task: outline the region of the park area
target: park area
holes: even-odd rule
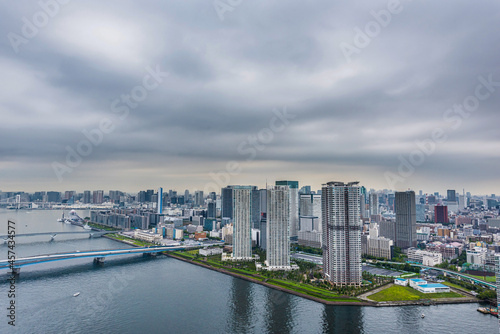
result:
[[[387,288],[374,294],[368,296],[367,298],[374,301],[379,302],[402,301],[406,301],[425,300],[429,299],[450,298],[459,298],[464,296],[454,292],[432,293],[423,293],[416,290],[410,287],[406,286],[392,285]]]

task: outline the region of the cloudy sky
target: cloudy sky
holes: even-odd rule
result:
[[[0,5],[0,191],[119,189],[132,192],[162,186],[168,189],[212,190],[226,184],[252,184],[263,186],[277,179],[292,179],[316,189],[329,180],[359,180],[366,188],[403,190],[408,188],[430,192],[464,188],[476,194],[500,193],[500,33],[500,3],[496,1],[401,1],[398,6],[389,1],[218,1],[68,1],[42,0],[43,6],[37,1],[3,1]]]

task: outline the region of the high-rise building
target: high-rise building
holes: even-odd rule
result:
[[[61,193],[59,192],[51,191],[47,191],[46,195],[47,197],[47,202],[53,202],[60,203],[61,201]]]
[[[362,186],[360,189],[360,217],[363,218],[369,218],[366,208],[366,194],[367,196],[366,188]]]
[[[83,203],[87,204],[91,203],[91,192],[89,190],[85,190],[83,194]]]
[[[447,206],[437,205],[434,208],[434,222],[436,223],[447,224],[449,223],[448,216],[448,208]]]
[[[276,181],[274,185],[281,185],[289,187],[290,195],[290,237],[295,239],[298,235],[299,225],[299,198],[298,189],[299,185],[298,181],[293,181],[283,180],[281,181]]]
[[[321,221],[322,214],[321,209],[322,211],[321,202],[321,195],[313,194],[304,194],[300,196],[300,216],[311,216],[318,217],[318,220]],[[300,219],[299,221],[299,230],[303,230],[302,226],[300,226]]]
[[[161,186],[158,190],[157,199],[157,212],[158,214],[162,214],[163,210],[163,189]]]
[[[216,218],[216,202],[214,201],[210,201],[209,203],[208,201],[207,218]]]
[[[224,218],[228,218],[232,219],[233,217],[233,186],[228,186],[226,187],[221,189],[221,217]]]
[[[420,222],[424,222],[426,221],[425,214],[425,205],[423,204],[416,204],[416,221]]]
[[[343,286],[360,286],[362,281],[361,272],[361,232],[362,224],[360,218],[360,188],[357,182],[344,183],[342,182],[329,182],[322,187],[323,255],[323,271],[326,279],[336,285]]]
[[[300,195],[305,194],[311,194],[311,186],[307,185],[302,187],[301,187],[299,191],[299,193]]]
[[[268,210],[267,215],[267,250],[266,265],[270,267],[270,269],[290,269],[290,232],[289,228],[290,218],[290,192],[288,186],[270,186],[267,190],[267,206]]]
[[[454,190],[447,190],[447,202],[456,202],[456,191]]]
[[[404,248],[416,247],[417,243],[416,224],[416,204],[414,191],[407,191],[403,192],[395,192],[395,211],[396,217],[395,234],[395,244],[397,247]]]
[[[95,204],[102,204],[103,202],[104,193],[103,190],[96,190],[94,191],[93,192],[93,198],[92,203]]]
[[[369,196],[369,201],[370,215],[378,215],[379,213],[379,207],[378,194],[374,192],[371,192]]]
[[[252,227],[251,220],[252,192],[252,186],[232,186],[233,220],[233,249],[232,258],[236,260],[248,260],[252,259],[252,236],[251,231]]]
[[[204,204],[204,195],[203,191],[195,191],[195,206],[203,206]]]

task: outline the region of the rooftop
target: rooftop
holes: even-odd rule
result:
[[[420,287],[425,288],[448,288],[448,286],[442,284],[436,283],[432,284],[420,285]]]

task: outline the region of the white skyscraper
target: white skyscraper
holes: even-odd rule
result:
[[[323,254],[323,269],[325,277],[335,285],[345,286],[349,285],[354,286],[360,286],[362,281],[361,274],[361,232],[362,224],[360,220],[360,187],[357,186],[358,182],[342,183],[344,182],[330,182],[322,187]]]
[[[299,195],[298,190],[299,192],[298,186],[299,187],[298,181],[289,181],[283,180],[285,181],[276,181],[274,185],[279,185],[288,186],[290,190],[290,237],[297,237],[299,229]]]
[[[267,225],[266,229],[267,237],[267,255],[266,264],[271,270],[282,269],[286,270],[290,268],[290,202],[289,198],[290,194],[288,186],[269,186],[267,190]]]
[[[233,219],[233,250],[232,257],[236,260],[247,260],[252,259],[252,240],[251,227],[252,229],[251,216],[252,190],[252,186],[233,186],[232,191]]]

